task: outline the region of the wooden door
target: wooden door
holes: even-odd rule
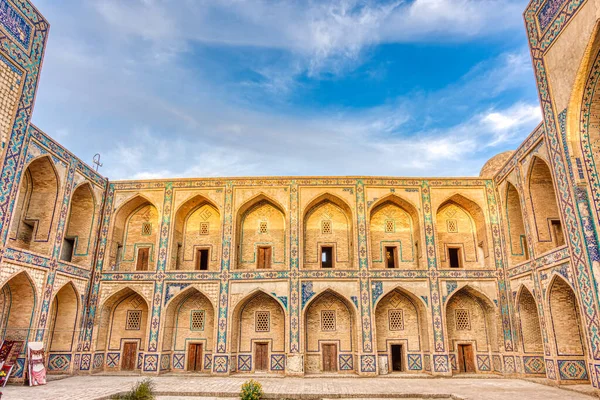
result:
[[[134,370],[136,366],[137,350],[137,342],[125,342],[123,346],[123,358],[121,366],[121,369],[129,371]]]
[[[271,247],[259,247],[258,249],[257,262],[257,268],[260,269],[267,269],[271,268],[271,257],[272,251]]]
[[[323,368],[323,372],[337,372],[337,344],[323,344],[322,346]]]
[[[255,371],[264,371],[268,370],[268,345],[265,343],[255,343]]]
[[[476,372],[474,358],[473,349],[472,345],[458,345],[458,358],[459,368],[460,372],[472,373]]]
[[[187,371],[202,371],[203,349],[202,344],[188,344],[188,364]]]
[[[138,249],[138,256],[137,261],[136,270],[141,271],[147,271],[148,269],[149,255],[149,248],[145,247],[147,248],[142,248]]]

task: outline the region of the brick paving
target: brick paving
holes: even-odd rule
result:
[[[202,377],[201,376],[162,376],[154,378],[160,400],[195,400],[219,397],[237,398],[242,382],[251,378],[260,381],[268,398],[305,398],[316,395],[326,398],[382,398],[386,396],[408,398],[440,398],[502,400],[510,399],[553,400],[591,400],[589,395],[518,379],[478,378],[433,379],[401,377],[397,378],[361,378],[357,377],[341,378],[277,378],[252,376],[236,377]],[[4,394],[2,400],[57,400],[106,399],[111,395],[126,390],[142,377],[128,376],[80,376],[49,382],[47,386],[36,387],[8,386],[2,390]]]

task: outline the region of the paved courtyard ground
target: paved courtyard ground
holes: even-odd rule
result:
[[[275,399],[286,398],[313,398],[313,394],[325,399],[388,398],[418,399],[427,398],[447,399],[528,400],[589,400],[593,398],[586,394],[517,379],[485,378],[456,378],[452,379],[392,377],[378,378],[282,378],[253,376],[235,377],[204,377],[187,375],[154,377],[160,400],[199,400],[213,398],[236,398],[243,382],[251,378],[261,381],[267,398]],[[111,395],[129,389],[133,383],[143,378],[137,376],[78,376],[50,382],[45,386],[38,387],[8,386],[3,389],[3,400],[57,400],[106,399]]]

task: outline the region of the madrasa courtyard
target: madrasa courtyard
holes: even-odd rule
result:
[[[148,376],[154,380],[159,399],[237,398],[242,383],[251,378],[262,382],[266,398],[302,398],[583,399],[600,394],[600,251],[598,233],[600,223],[600,92],[596,92],[600,70],[600,0],[531,0],[523,15],[543,119],[515,150],[499,153],[483,164],[479,176],[462,177],[312,176],[212,177],[110,180],[75,156],[48,132],[30,123],[50,25],[29,0],[0,0],[0,337],[3,341],[0,360],[11,377],[3,392],[6,399],[99,399],[128,390],[132,384]],[[47,379],[47,384],[31,388],[23,383]]]

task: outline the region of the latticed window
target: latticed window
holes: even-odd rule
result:
[[[255,314],[255,331],[258,332],[269,332],[270,330],[270,312],[268,311],[257,311]]]
[[[457,233],[458,231],[458,225],[457,220],[453,219],[448,219],[447,222],[447,232],[450,233]]]
[[[397,309],[393,309],[395,310],[389,310],[389,330],[392,331],[404,330],[403,310]]]
[[[142,315],[142,311],[140,310],[128,310],[127,312],[126,325],[126,330],[140,330],[141,324]]]
[[[204,329],[205,317],[205,311],[203,310],[192,310],[191,313],[191,318],[190,329],[193,331],[203,331]]]
[[[393,220],[386,220],[385,223],[385,232],[388,233],[394,233],[395,231],[395,225]]]
[[[209,233],[209,223],[207,222],[201,222],[200,225],[200,235],[208,235]]]
[[[268,226],[266,221],[261,221],[259,225],[259,233],[264,234],[266,234],[268,229]]]
[[[469,311],[464,309],[457,309],[456,311],[455,309],[455,314],[456,330],[470,330],[471,328]]]
[[[144,222],[142,225],[142,236],[147,236],[151,235],[152,231],[152,227],[151,223],[148,222]]]
[[[335,331],[336,329],[336,315],[334,310],[322,310],[321,313],[321,330],[324,331]]]
[[[323,220],[321,223],[321,228],[322,234],[331,234],[332,232],[332,224],[330,220]]]

